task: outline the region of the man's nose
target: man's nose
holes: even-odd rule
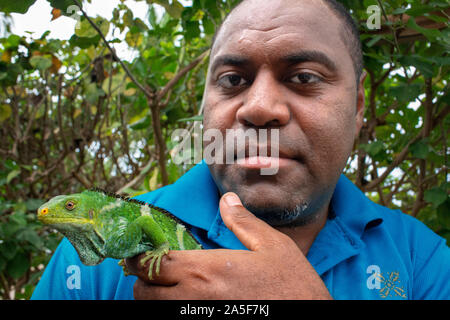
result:
[[[288,123],[290,118],[290,111],[286,102],[286,97],[284,97],[282,85],[269,70],[261,70],[258,74],[249,88],[248,88],[244,103],[238,110],[236,115],[239,122],[244,125],[249,126],[265,127],[276,126],[282,126]]]

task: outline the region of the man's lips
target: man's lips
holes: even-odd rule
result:
[[[234,153],[234,159],[236,160],[244,158],[256,157],[269,158],[273,157],[274,158],[280,158],[291,159],[295,160],[297,157],[291,152],[289,150],[281,149],[276,145],[261,145],[250,147],[248,144],[244,147],[246,148],[238,149]]]
[[[295,160],[287,158],[276,157],[258,156],[250,156],[252,157],[237,158],[236,163],[240,166],[249,169],[253,169],[274,168],[280,168],[285,167],[292,163]]]
[[[256,150],[268,150],[264,155],[256,154],[249,154],[249,148],[245,149],[245,152],[237,153],[235,156],[235,162],[242,167],[250,169],[275,168],[279,168],[287,166],[296,162],[295,158],[282,150],[275,151],[269,147],[264,149],[257,148]]]

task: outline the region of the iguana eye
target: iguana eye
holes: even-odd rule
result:
[[[67,203],[66,201],[65,208],[70,211],[74,209],[75,207],[75,203],[72,201],[68,201]]]

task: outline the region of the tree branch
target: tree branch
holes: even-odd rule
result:
[[[82,184],[86,189],[90,189],[92,186],[90,182],[78,172],[75,169],[72,173],[72,176]]]
[[[208,50],[204,52],[185,67],[180,70],[166,85],[163,89],[160,90],[156,97],[156,104],[160,104],[159,103],[166,94],[177,84],[179,80],[183,77],[191,70],[201,62],[210,52],[209,48]]]
[[[433,118],[433,105],[432,98],[433,100],[432,87],[432,78],[425,78],[425,100],[424,105],[425,111],[424,124],[421,136],[422,139],[428,137],[431,133]],[[424,195],[424,191],[425,187],[424,182],[426,174],[426,164],[427,164],[425,159],[420,159],[419,170],[418,184],[418,188],[416,196],[416,200],[414,203],[411,215],[416,217],[421,208],[425,207]]]
[[[409,147],[414,143],[423,138],[425,126],[415,137],[408,142],[408,143],[397,156],[393,161],[386,169],[377,179],[373,180],[366,185],[362,187],[363,191],[368,191],[373,189],[379,184],[383,182],[387,177],[399,164],[405,160],[409,152]],[[432,121],[431,130],[441,122],[450,112],[450,108],[444,108]]]
[[[165,140],[162,133],[160,118],[160,110],[158,106],[150,104],[151,113],[152,117],[152,124],[156,145],[158,149],[158,161],[160,169],[163,186],[167,185],[169,181],[166,166],[166,145]]]
[[[105,45],[111,53],[114,59],[114,60],[118,61],[128,76],[136,85],[148,98],[152,98],[154,97],[154,93],[145,88],[134,76],[125,64],[117,55],[114,49],[112,48],[99,28],[86,13],[82,8],[82,7],[81,3],[77,0],[73,0],[74,2],[79,8],[83,15],[88,21],[94,29],[95,29],[102,39]]]
[[[139,174],[132,180],[115,192],[118,194],[122,194],[127,188],[130,188],[139,183],[146,175],[151,169],[154,163],[154,159],[150,159],[147,164],[143,167],[139,169]]]

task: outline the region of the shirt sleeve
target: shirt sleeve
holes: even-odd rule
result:
[[[81,274],[80,261],[76,256],[76,251],[74,257],[72,250],[75,251],[68,240],[64,238],[57,248],[45,269],[43,274],[34,291],[31,298],[33,300],[56,300],[79,299],[77,287],[81,287]]]
[[[31,300],[98,300],[121,299],[133,299],[133,287],[136,277],[132,276],[124,277],[122,269],[117,263],[118,260],[107,258],[100,264],[96,266],[85,266],[80,260],[76,251],[70,242],[65,237],[54,253],[32,295]]]
[[[417,251],[413,253],[415,262],[414,266],[413,291],[413,300],[446,300],[450,299],[450,249],[446,244],[446,240],[434,234],[430,236],[434,241],[434,245],[429,244],[425,249],[426,238],[422,238],[422,242]]]

